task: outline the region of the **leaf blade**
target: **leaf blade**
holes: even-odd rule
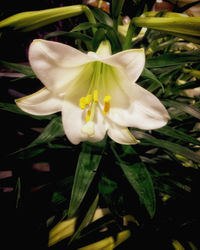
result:
[[[156,201],[155,192],[152,179],[150,174],[146,168],[145,163],[141,162],[135,151],[133,150],[131,146],[122,146],[123,152],[122,156],[121,154],[120,156],[112,144],[111,148],[115,156],[118,161],[117,163],[121,168],[126,178],[138,195],[141,201],[144,205],[151,218],[154,216],[156,208]],[[127,158],[131,159],[127,161]],[[128,153],[128,157],[127,156]]]
[[[100,163],[102,156],[102,152],[105,145],[105,141],[101,141],[98,145],[100,145],[99,152],[95,153],[95,144],[83,143],[82,144],[82,150],[80,154],[79,155],[78,161],[76,169],[74,181],[72,189],[70,202],[69,206],[68,215],[69,218],[73,217],[80,206],[86,194],[93,179],[96,174],[97,169]]]

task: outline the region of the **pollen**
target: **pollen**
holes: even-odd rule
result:
[[[110,108],[110,104],[111,96],[110,95],[106,95],[104,98],[104,108],[103,113],[106,114],[109,112]]]
[[[86,104],[89,105],[90,105],[90,104],[92,100],[92,95],[87,95],[86,98]]]
[[[81,109],[85,109],[85,107],[87,103],[87,98],[86,97],[82,97],[81,99],[80,97],[79,104],[79,105]]]

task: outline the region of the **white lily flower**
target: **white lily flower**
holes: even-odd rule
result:
[[[48,115],[61,111],[64,130],[68,138],[73,144],[77,144],[83,141],[97,142],[103,139],[106,133],[112,139],[118,143],[123,144],[134,144],[138,142],[127,128],[132,127],[149,130],[159,128],[165,125],[169,118],[168,114],[165,108],[155,96],[135,83],[143,70],[145,62],[144,49],[134,49],[128,50],[112,55],[110,45],[108,41],[103,41],[100,45],[96,53],[92,52],[85,54],[74,48],[67,45],[56,42],[38,39],[33,41],[29,50],[29,60],[32,68],[36,75],[45,86],[39,91],[31,95],[16,100],[16,104],[24,111],[36,115]]]

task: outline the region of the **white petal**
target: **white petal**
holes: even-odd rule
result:
[[[94,124],[95,124],[94,127],[95,132],[94,136],[88,137],[88,141],[93,142],[97,142],[103,140],[106,134],[107,128],[107,124],[101,110],[98,108],[97,108],[95,113]]]
[[[112,106],[108,115],[113,121],[122,126],[131,127],[135,127],[137,128],[150,130],[151,129],[155,129],[165,126],[169,118],[168,112],[158,98],[151,93],[140,86],[136,84],[132,84],[129,89],[125,90],[129,92],[129,98],[128,96],[129,101],[124,99],[120,99],[118,100],[123,108],[118,107],[115,103],[117,102],[117,97],[113,96],[114,101]]]
[[[139,142],[131,133],[128,129],[128,128],[120,126],[111,122],[109,123],[109,128],[107,133],[110,138],[114,141],[120,144],[129,145],[133,145],[139,143]]]
[[[24,111],[31,114],[36,115],[47,115],[55,113],[61,111],[62,104],[62,100],[60,98],[53,96],[52,95],[46,88],[44,88],[38,91],[33,94],[20,98],[15,100],[18,107],[22,109]]]
[[[93,142],[101,141],[104,137],[106,132],[106,126],[105,126],[103,121],[103,117],[100,113],[100,109],[97,109],[95,113],[94,124],[94,135],[92,132],[90,135],[86,133],[84,133],[83,128],[86,124],[86,110],[82,110],[77,104],[70,100],[66,100],[68,101],[64,101],[64,103],[62,113],[62,117],[64,130],[66,135],[70,141],[74,144],[78,144],[82,141],[86,141]]]
[[[121,71],[126,75],[130,82],[136,82],[143,70],[145,63],[145,56],[144,49],[133,49],[129,50],[123,51],[108,57],[100,59],[103,62],[109,65],[113,66],[117,68]]]
[[[39,39],[32,41],[29,50],[29,59],[31,66],[33,70],[37,76],[46,87],[51,90],[59,92],[59,90],[65,86],[78,76],[83,69],[85,64],[89,62],[94,61],[95,59],[81,52],[70,46],[61,43]]]
[[[82,141],[84,141],[86,140],[88,136],[80,131],[83,126],[84,125],[82,115],[83,111],[77,106],[79,105],[74,105],[74,104],[70,102],[64,101],[64,103],[62,111],[62,117],[63,127],[66,135],[70,142],[74,144],[78,144]]]

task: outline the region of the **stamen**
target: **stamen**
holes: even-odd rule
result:
[[[85,109],[86,103],[87,105],[87,101],[86,97],[82,97],[81,99],[80,97],[79,104],[79,105],[81,109]]]
[[[103,113],[106,114],[109,112],[110,108],[110,104],[111,96],[110,95],[106,95],[104,98],[104,108]]]
[[[94,128],[95,124],[93,120],[94,120],[96,106],[98,105],[98,90],[94,90],[93,93],[93,95],[89,94],[85,97],[80,98],[79,105],[81,109],[85,109],[86,105],[88,105],[89,106],[86,113],[86,124],[82,127],[81,131],[89,136],[93,136],[95,132]],[[108,113],[110,109],[110,105],[111,97],[110,95],[106,95],[104,98],[104,108],[103,113],[106,114]]]
[[[91,110],[88,110],[86,116],[86,122],[89,122],[91,115]]]
[[[92,95],[87,95],[86,98],[86,104],[89,105],[90,105],[90,104],[92,100]]]
[[[98,102],[98,90],[94,90],[93,96],[93,100],[94,102]]]

